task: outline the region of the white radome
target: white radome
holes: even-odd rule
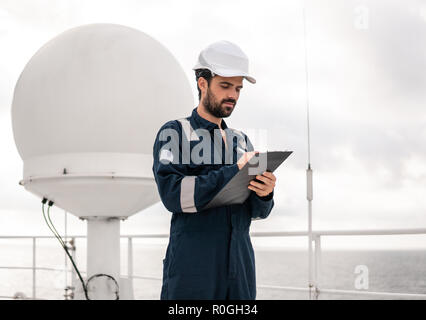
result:
[[[127,217],[159,201],[158,194],[152,172],[152,151],[156,133],[166,121],[183,117],[190,113],[194,105],[193,94],[185,73],[173,55],[159,42],[142,32],[125,26],[106,24],[94,24],[79,27],[66,31],[47,43],[33,56],[24,69],[15,87],[12,109],[12,120],[15,143],[24,164],[22,185],[29,191],[41,198],[45,197],[55,202],[57,206],[80,217]]]

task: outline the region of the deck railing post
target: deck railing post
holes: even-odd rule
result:
[[[128,277],[131,281],[133,284],[133,246],[132,237],[128,237]]]
[[[68,286],[68,257],[65,251],[64,254],[64,274],[65,290]],[[65,209],[64,212],[64,240],[65,244],[67,247],[68,249],[68,245],[67,240],[68,242],[67,235],[67,213]]]
[[[32,298],[35,299],[36,299],[36,237],[33,237],[33,254],[32,273]]]
[[[73,298],[75,293],[77,282],[77,278],[76,280],[77,275],[72,265],[71,268],[71,285],[73,292]],[[71,249],[71,255],[75,263],[77,264],[76,253],[76,240],[73,236],[71,239],[70,245]]]
[[[316,235],[315,238],[315,262],[314,266],[315,270],[314,278],[315,290],[315,299],[318,300],[320,283],[321,275],[321,255],[322,251],[321,250],[321,235]]]

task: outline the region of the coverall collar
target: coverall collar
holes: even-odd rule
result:
[[[219,129],[219,126],[215,123],[209,121],[203,118],[199,115],[197,111],[197,107],[195,107],[192,112],[192,117],[197,126],[197,130],[199,128],[207,129],[208,131],[212,131],[215,129]],[[223,129],[229,128],[228,127],[225,121],[222,118],[221,127]]]

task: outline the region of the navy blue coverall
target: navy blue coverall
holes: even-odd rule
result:
[[[237,130],[228,128],[223,118],[221,125],[226,131],[227,140],[228,152],[233,162],[225,162],[226,148],[221,136],[215,140],[214,135],[220,133],[218,125],[201,117],[194,108],[190,117],[166,122],[158,132],[153,149],[154,162],[153,171],[161,200],[167,209],[172,213],[169,242],[163,264],[163,281],[161,293],[161,300],[170,299],[241,299],[254,300],[256,296],[255,257],[249,234],[249,230],[252,219],[265,219],[269,214],[274,204],[273,193],[261,198],[252,190],[248,199],[243,203],[207,209],[202,209],[232,178],[239,170],[237,163],[237,147],[242,151],[253,151],[253,147],[245,134]],[[205,136],[197,136],[198,129],[202,129],[209,134],[212,150],[210,163],[194,163],[191,156],[188,162],[184,152],[188,147],[191,152],[202,141],[209,142]],[[230,131],[243,139],[228,140]],[[172,132],[177,132],[179,138],[172,143]],[[219,158],[221,163],[214,162],[214,156]]]

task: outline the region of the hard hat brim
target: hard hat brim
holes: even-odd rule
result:
[[[241,76],[251,83],[255,84],[256,83],[256,79],[246,73],[236,70],[222,70],[218,68],[214,69],[207,67],[200,65],[202,64],[197,63],[192,69],[194,70],[201,69],[207,69],[216,74],[223,77],[230,77]]]

